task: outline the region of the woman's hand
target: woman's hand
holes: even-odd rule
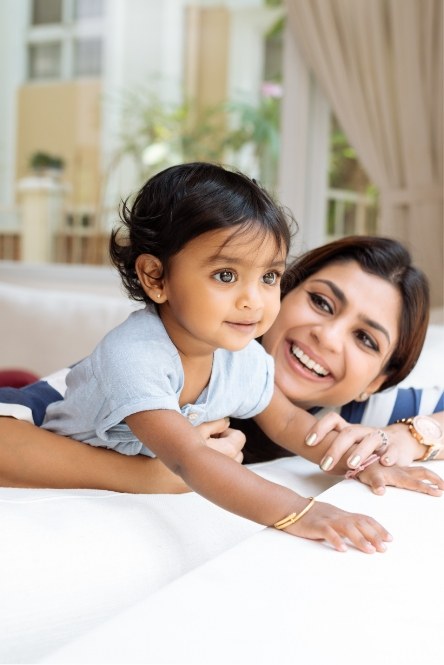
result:
[[[227,418],[211,422],[203,423],[197,427],[206,441],[207,446],[218,451],[237,462],[242,463],[243,459],[242,449],[246,441],[246,437],[241,431],[233,429],[229,427],[229,419]]]
[[[386,548],[384,543],[392,541],[392,536],[375,520],[367,515],[349,513],[327,503],[315,502],[312,508],[299,521],[284,530],[290,534],[314,540],[324,540],[331,544],[336,550],[342,552],[347,550],[346,540],[364,553],[384,552]]]
[[[320,463],[320,468],[324,471],[333,471],[343,457],[346,465],[350,469],[355,469],[373,453],[380,455],[385,454],[389,442],[389,438],[385,430],[357,425],[351,425],[338,414],[334,412],[330,412],[316,423],[305,438],[305,444],[311,447],[320,443],[326,435],[332,432],[337,432],[336,438],[325,453]]]
[[[375,462],[359,473],[358,478],[361,482],[369,486],[374,494],[384,495],[386,486],[391,486],[406,489],[423,493],[433,496],[441,496],[444,489],[444,481],[439,475],[424,467],[418,466],[393,466],[387,467]]]
[[[403,466],[407,466],[416,460],[420,460],[426,451],[425,446],[421,445],[412,435],[406,425],[401,423],[396,423],[389,426],[385,429],[389,438],[389,444],[381,458],[381,464],[385,466],[398,465]]]
[[[306,445],[315,446],[321,442],[328,433],[337,432],[336,438],[325,453],[320,463],[321,469],[325,471],[333,471],[340,461],[347,467],[351,469],[356,468],[374,452],[381,456],[381,465],[388,466],[408,466],[414,461],[421,460],[425,450],[424,446],[417,442],[404,424],[395,423],[380,429],[358,425],[351,425],[338,414],[331,412],[322,418],[312,427],[305,440]],[[442,413],[432,415],[440,424],[443,420]],[[440,453],[438,459],[444,459],[444,454]]]

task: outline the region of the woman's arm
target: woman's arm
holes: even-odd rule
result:
[[[25,422],[6,417],[0,417],[0,487],[69,488],[102,489],[119,492],[136,493],[182,493],[190,490],[182,479],[171,471],[159,460],[140,455],[136,456],[128,456],[103,448],[96,448],[69,438],[58,435]],[[242,458],[241,450],[245,441],[244,434],[226,427],[228,422],[222,420],[200,426],[207,445],[240,462]]]
[[[369,456],[381,446],[381,438],[375,429],[361,426],[351,427],[341,416],[334,412],[330,412],[319,421],[312,415],[303,409],[293,405],[281,391],[276,387],[270,404],[263,412],[255,416],[254,420],[270,439],[284,448],[309,460],[318,464],[323,471],[329,471],[336,475],[342,475],[348,470],[358,467],[361,461]],[[311,436],[317,435],[310,441]]]

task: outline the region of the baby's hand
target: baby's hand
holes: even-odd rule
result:
[[[387,434],[384,430],[358,425],[351,425],[338,414],[330,412],[316,423],[305,438],[306,445],[314,446],[320,443],[328,433],[337,431],[336,437],[321,460],[320,467],[323,471],[332,471],[344,455],[348,455],[346,462],[348,468],[355,469],[373,453],[383,454],[387,447],[389,439]]]
[[[380,495],[384,494],[386,486],[392,486],[420,492],[434,496],[441,496],[444,489],[444,480],[438,475],[427,468],[419,466],[406,467],[396,466],[387,467],[375,462],[359,473],[358,478],[361,482],[369,486],[374,493]]]
[[[342,552],[347,550],[345,540],[347,540],[358,549],[366,553],[383,552],[387,549],[384,543],[392,540],[391,535],[377,522],[373,518],[360,514],[349,513],[327,503],[315,502],[312,508],[299,520],[285,530],[290,534],[314,540],[325,540],[337,550]]]
[[[246,437],[241,431],[229,428],[229,418],[225,418],[215,421],[207,422],[197,426],[206,441],[207,446],[229,457],[235,461],[241,463],[243,459],[242,449],[246,441]]]

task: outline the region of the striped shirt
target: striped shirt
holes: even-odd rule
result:
[[[318,419],[330,411],[335,411],[351,424],[360,424],[371,427],[383,427],[393,423],[399,419],[419,415],[427,415],[438,412],[444,411],[444,391],[441,387],[423,388],[404,388],[394,387],[373,395],[365,402],[351,402],[335,409],[329,407],[310,410]],[[48,405],[63,398],[66,390],[66,377],[71,368],[65,368],[35,383],[20,389],[14,388],[0,388],[0,416],[11,416],[38,425],[42,424]]]

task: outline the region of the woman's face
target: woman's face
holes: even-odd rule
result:
[[[363,392],[374,393],[386,379],[382,372],[397,343],[401,308],[401,297],[396,288],[381,278],[364,272],[355,260],[343,263],[332,263],[314,274],[283,298],[280,312],[273,326],[262,338],[264,348],[275,358],[275,382],[291,401],[304,408],[316,406],[339,406],[357,398]]]

